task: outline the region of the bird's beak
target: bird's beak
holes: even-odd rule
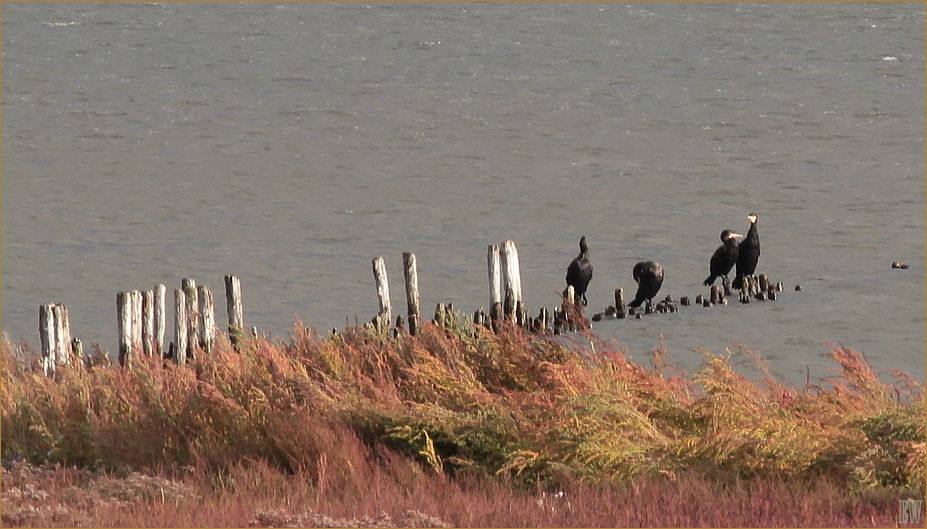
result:
[[[731,238],[740,237],[744,237],[744,235],[735,233],[733,233],[728,237]]]

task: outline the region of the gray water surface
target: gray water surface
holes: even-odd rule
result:
[[[590,314],[612,304],[614,288],[636,289],[630,270],[639,260],[657,260],[667,269],[662,295],[707,295],[708,260],[725,228],[746,232],[748,212],[758,213],[762,251],[758,270],[787,286],[778,301],[709,308],[682,307],[678,314],[596,323],[595,334],[623,345],[642,364],[662,338],[674,363],[690,371],[701,364],[700,346],[718,353],[742,343],[770,357],[773,374],[793,382],[829,375],[828,342],[862,350],[877,370],[902,369],[925,380],[925,10],[923,2],[451,3],[3,2],[3,72],[3,332],[38,345],[37,305],[59,301],[69,306],[72,333],[112,351],[116,347],[115,293],[163,283],[175,289],[186,276],[213,287],[225,322],[222,276],[232,272],[242,279],[246,324],[283,339],[298,319],[323,331],[368,320],[378,311],[370,259],[386,257],[395,313],[405,312],[400,253],[416,252],[424,312],[445,301],[468,313],[488,304],[486,247],[512,238],[518,245],[525,301],[531,312],[556,305],[580,235],[587,235],[596,272],[588,294]],[[893,260],[912,265],[908,270],[891,270]]]

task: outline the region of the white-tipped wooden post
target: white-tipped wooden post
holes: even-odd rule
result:
[[[198,289],[199,304],[200,308],[199,315],[199,344],[208,355],[211,351],[215,329],[215,318],[214,303],[212,291],[209,286],[199,286]]]
[[[52,312],[55,324],[55,363],[65,365],[69,364],[70,358],[70,341],[71,343],[70,333],[68,311],[66,306],[62,304],[54,304],[52,307]]]
[[[506,298],[511,291],[514,302],[512,308],[506,307],[506,315],[514,315],[518,316],[523,306],[522,290],[520,276],[520,270],[518,252],[515,244],[513,240],[508,240],[503,243],[501,254],[501,260],[503,268],[503,281]],[[510,308],[511,312],[507,312]]]
[[[191,359],[195,357],[199,334],[199,319],[200,321],[198,294],[195,280],[191,278],[182,279],[182,288],[185,296],[186,304],[187,338],[186,356]]]
[[[624,298],[623,288],[618,288],[614,292],[615,296],[616,318],[622,319],[626,317],[627,313]]]
[[[499,245],[488,244],[487,258],[490,298],[489,307],[493,307],[497,303],[502,303],[503,299],[501,272],[501,257]]]
[[[230,340],[233,344],[237,344],[244,331],[243,320],[243,311],[241,297],[241,291],[240,280],[237,276],[231,275],[225,275],[226,300],[227,304],[228,328]]]
[[[42,365],[44,373],[47,375],[55,369],[55,346],[56,342],[54,318],[53,314],[52,305],[48,304],[39,305],[39,326],[42,356]]]
[[[143,314],[142,301],[143,299],[142,292],[138,290],[130,291],[132,325],[130,338],[136,353],[142,350],[143,320]]]
[[[153,291],[153,353],[159,357],[163,357],[164,351],[164,339],[166,328],[166,310],[165,306],[166,290],[166,286],[162,284],[155,284]]]
[[[407,313],[409,325],[409,331],[411,335],[416,335],[417,331],[417,320],[420,312],[418,283],[417,276],[417,264],[415,254],[410,252],[403,252],[403,258],[406,296],[407,302]]]
[[[372,260],[372,266],[374,277],[376,284],[379,306],[379,312],[376,318],[376,326],[379,331],[384,332],[388,331],[391,323],[391,307],[389,295],[389,288],[385,260],[381,257],[377,257]]]
[[[117,293],[116,303],[118,316],[117,325],[119,340],[118,362],[122,367],[130,367],[133,349],[139,345],[141,340],[140,317],[141,307],[139,291],[122,291]],[[135,293],[139,293],[137,303]]]
[[[187,321],[188,317],[186,308],[187,306],[186,297],[183,289],[174,289],[174,345],[173,358],[174,362],[180,365],[185,364],[187,355],[188,325]]]
[[[142,340],[141,344],[143,353],[147,356],[151,356],[154,352],[155,347],[154,330],[154,290],[142,291],[142,329],[141,327]]]

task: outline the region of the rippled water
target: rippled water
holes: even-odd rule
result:
[[[416,252],[424,311],[444,301],[467,313],[487,304],[486,245],[513,238],[519,246],[525,300],[531,311],[555,305],[580,235],[588,236],[595,271],[587,311],[597,313],[613,302],[614,288],[635,289],[630,270],[638,260],[658,260],[667,269],[663,292],[678,297],[708,293],[702,282],[721,229],[747,230],[746,213],[757,212],[763,249],[758,270],[787,285],[779,300],[596,323],[595,333],[621,343],[641,363],[663,336],[673,363],[691,370],[700,364],[699,345],[718,352],[741,342],[769,356],[774,374],[796,382],[828,374],[827,341],[864,351],[877,370],[901,368],[924,380],[925,367],[925,16],[923,3],[443,3],[9,3],[3,3],[3,331],[38,344],[37,305],[57,301],[70,308],[72,333],[113,351],[116,341],[115,292],[194,278],[222,295],[224,273],[242,279],[246,323],[283,338],[298,317],[322,330],[372,318],[377,309],[370,259],[383,255],[389,267],[394,313],[404,312],[401,251]],[[893,260],[912,265],[908,270],[891,270]]]

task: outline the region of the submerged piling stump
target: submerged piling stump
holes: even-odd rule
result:
[[[615,310],[616,308],[615,316],[619,319],[624,319],[627,315],[627,311],[624,298],[623,288],[616,288],[614,292],[615,300]]]

